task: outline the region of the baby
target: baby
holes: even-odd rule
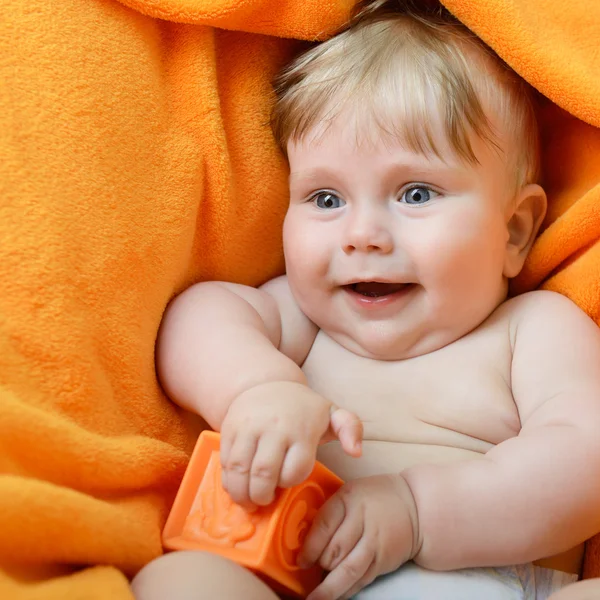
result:
[[[542,290],[507,300],[508,281],[519,273],[546,213],[546,196],[540,185],[537,128],[528,87],[492,52],[443,10],[404,8],[400,2],[379,1],[361,4],[358,14],[343,32],[299,57],[279,78],[272,126],[290,164],[290,201],[283,232],[287,274],[256,289],[218,281],[197,284],[175,299],[166,314],[158,345],[158,370],[166,392],[181,406],[200,414],[222,437],[223,483],[235,501],[245,506],[269,504],[277,487],[293,486],[308,476],[317,458],[348,482],[319,512],[300,555],[301,566],[319,563],[329,573],[308,600],[361,599],[543,599],[578,577],[584,541],[600,529],[600,334],[595,324],[566,298]],[[138,598],[276,598],[275,594],[250,573],[217,557],[200,553],[172,553],[150,564],[132,584]]]

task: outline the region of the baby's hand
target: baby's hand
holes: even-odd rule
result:
[[[354,480],[346,484],[328,500],[317,515],[306,538],[298,563],[303,568],[318,562],[325,570],[330,572],[321,584],[308,596],[307,600],[336,600],[340,598],[350,598],[380,575],[393,571],[415,556],[418,549],[418,525],[416,507],[408,485],[401,475],[381,475]]]
[[[299,484],[309,476],[314,466],[318,444],[338,438],[345,452],[352,456],[360,456],[362,439],[362,424],[356,415],[339,408],[303,384],[290,382],[275,382],[259,385],[239,395],[232,403],[222,424],[220,452],[224,487],[235,502],[244,505],[266,505],[273,502],[276,487],[289,487]]]

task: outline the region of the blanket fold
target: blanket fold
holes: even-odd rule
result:
[[[298,40],[322,39],[346,19],[353,0],[0,0],[0,510],[0,597],[14,599],[131,598],[126,580],[161,552],[160,532],[202,422],[169,403],[156,381],[153,347],[163,311],[172,297],[196,280],[215,278],[256,285],[282,272],[281,226],[286,206],[286,167],[268,128],[272,76],[300,47]],[[545,287],[569,295],[600,324],[600,118],[600,54],[595,50],[600,30],[600,5],[581,0],[567,4],[554,0],[444,0],[447,6],[549,99],[540,102],[546,184],[551,205],[544,229],[513,291]],[[587,552],[586,573],[600,575],[600,554],[595,544]]]

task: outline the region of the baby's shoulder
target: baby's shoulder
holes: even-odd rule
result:
[[[588,316],[569,298],[556,292],[544,290],[535,290],[512,298],[503,303],[498,310],[499,315],[510,322],[512,327],[523,329],[527,326],[540,325],[547,327],[562,327],[563,320],[580,319],[589,320]]]
[[[497,307],[480,326],[467,337],[474,337],[478,338],[494,336],[504,336],[508,333],[512,347],[518,333],[525,329],[530,330],[553,319],[565,312],[582,312],[573,302],[557,293],[548,291],[532,291],[506,300]]]
[[[584,311],[568,298],[556,292],[541,290],[523,294],[509,300],[501,307],[504,314],[504,318],[508,320],[514,349],[520,347],[524,348],[543,347],[548,351],[552,348],[561,353],[567,351],[574,346],[585,346],[590,343],[595,346],[600,345],[600,330],[594,322]]]
[[[598,395],[600,391],[600,373],[597,368],[600,363],[600,329],[592,319],[572,301],[562,295],[547,291],[536,291],[515,298],[507,302],[506,310],[510,311],[513,351],[511,370],[512,393],[520,412],[522,424],[541,407],[546,419],[571,417],[575,413],[580,415],[599,414]]]
[[[503,312],[506,318],[516,321],[533,316],[539,317],[541,315],[549,316],[553,314],[561,314],[565,312],[578,313],[582,313],[581,309],[572,301],[568,298],[556,292],[544,290],[536,290],[530,292],[524,293],[505,301],[498,310]]]

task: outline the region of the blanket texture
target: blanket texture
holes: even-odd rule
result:
[[[154,344],[162,313],[171,298],[194,281],[215,278],[256,285],[283,271],[280,234],[286,203],[286,168],[268,129],[271,76],[308,40],[322,39],[346,19],[353,0],[0,0],[0,565],[0,597],[14,599],[131,599],[127,580],[161,551],[160,532],[201,424],[170,403],[157,385],[154,367]],[[543,231],[514,290],[521,291],[541,286],[567,294],[600,323],[600,106],[599,3],[582,0],[445,0],[445,4],[547,98],[540,106],[546,183],[552,204]],[[588,545],[586,574],[600,574],[598,545]]]

